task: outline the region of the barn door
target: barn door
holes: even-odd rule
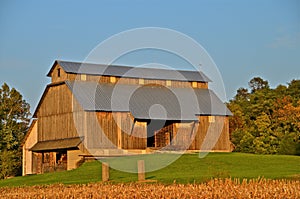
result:
[[[42,173],[42,155],[41,153],[37,153],[33,152],[32,157],[32,174],[37,174]]]

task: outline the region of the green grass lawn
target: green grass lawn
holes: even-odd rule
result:
[[[248,179],[261,177],[273,179],[300,179],[300,156],[270,155],[258,155],[238,153],[211,153],[200,159],[198,154],[185,154],[168,166],[162,169],[155,171],[146,173],[146,179],[153,180],[163,183],[190,183],[198,183],[206,181],[212,178],[225,178],[229,177],[233,178]],[[59,183],[68,184],[77,184],[95,182],[101,181],[101,164],[99,161],[85,162],[82,166],[75,170],[26,176],[22,177],[17,177],[0,181],[0,186],[16,186]],[[132,165],[137,159],[145,158],[145,167],[153,165],[152,159],[146,159],[151,156],[144,155],[142,156],[135,156],[117,160],[111,159],[107,161],[112,165],[120,163],[125,167],[136,169],[136,164]],[[132,182],[137,180],[137,174],[124,172],[113,169],[110,169],[110,182]],[[159,154],[153,157],[158,161],[163,161],[165,156],[171,157],[165,154]]]

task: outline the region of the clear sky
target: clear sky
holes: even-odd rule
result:
[[[55,60],[83,61],[90,51],[102,41],[115,34],[132,28],[151,27],[169,28],[183,33],[193,38],[205,48],[217,65],[222,75],[228,100],[232,98],[239,87],[247,87],[247,83],[253,76],[259,76],[269,81],[271,87],[281,84],[285,84],[293,79],[300,79],[300,0],[214,0],[182,1],[172,0],[168,1],[156,0],[149,1],[141,0],[134,0],[70,1],[52,0],[47,2],[43,1],[30,1],[0,0],[0,84],[7,83],[12,87],[17,88],[31,105],[33,111],[37,104],[46,85],[51,80],[45,76]],[[122,60],[126,66],[134,64],[133,60]]]

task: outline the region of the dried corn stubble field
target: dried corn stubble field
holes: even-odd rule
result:
[[[170,184],[172,185],[154,184],[135,183],[127,184],[107,184],[97,183],[82,185],[64,185],[58,184],[54,185],[26,187],[8,187],[0,188],[0,198],[131,198],[210,198],[300,198],[300,181],[276,180],[271,180],[261,179],[244,181],[240,183],[238,180],[226,179],[215,179],[206,183],[198,184]]]

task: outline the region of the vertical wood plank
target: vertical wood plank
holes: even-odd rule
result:
[[[117,130],[117,143],[118,149],[122,149],[122,133],[121,128],[123,127],[117,125],[121,125],[121,117],[120,113],[117,113],[117,122],[116,126]]]

